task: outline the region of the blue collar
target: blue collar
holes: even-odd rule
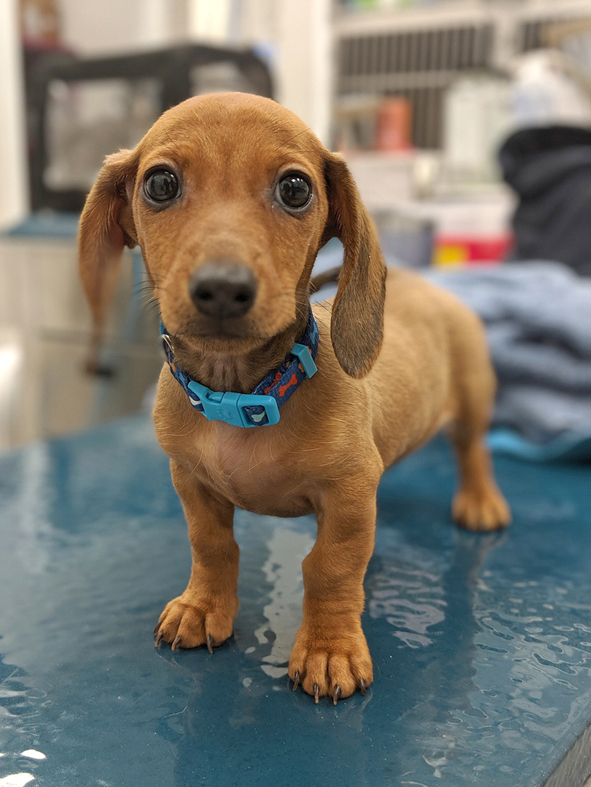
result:
[[[249,395],[230,392],[215,392],[195,380],[179,368],[175,361],[172,340],[161,322],[160,329],[168,364],[171,372],[186,393],[193,408],[202,413],[209,420],[220,420],[232,425],[242,427],[255,427],[276,424],[280,418],[279,408],[289,399],[305,379],[313,376],[317,370],[314,360],[317,354],[319,338],[318,327],[310,308],[308,321],[305,331],[291,351],[290,356],[276,369],[268,373]]]

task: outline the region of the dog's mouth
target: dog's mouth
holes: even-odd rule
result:
[[[218,329],[210,329],[180,333],[179,335],[187,339],[203,340],[226,341],[239,342],[266,341],[272,337],[268,335],[243,331],[239,331],[226,327],[222,327]]]
[[[206,324],[190,324],[175,333],[178,337],[189,342],[196,341],[242,342],[247,343],[269,340],[273,334],[262,332],[255,326],[244,324],[236,324],[236,321],[210,321]]]
[[[291,304],[283,303],[281,298],[267,303],[265,307],[249,310],[242,316],[216,316],[199,313],[197,309],[179,309],[165,301],[160,307],[165,328],[173,340],[182,345],[188,353],[201,356],[215,356],[248,354],[261,348],[274,341],[301,320],[294,317]],[[295,307],[296,315],[303,314],[304,308]]]
[[[172,326],[171,337],[175,343],[180,344],[185,352],[202,356],[234,356],[245,355],[254,351],[263,350],[278,340],[286,331],[290,331],[295,324],[294,320],[269,321],[264,325],[259,325],[254,319],[244,318],[237,320],[218,320],[194,318],[178,326]]]
[[[240,327],[222,323],[218,325],[197,326],[189,325],[174,333],[173,338],[188,350],[203,355],[213,354],[218,355],[240,355],[265,345],[274,338],[275,334],[264,334],[251,327],[244,326]]]
[[[271,340],[288,328],[293,321],[287,314],[269,313],[262,320],[253,315],[249,314],[239,318],[225,318],[217,319],[196,314],[183,316],[180,321],[171,318],[171,323],[177,323],[170,326],[175,335],[180,339],[191,345],[199,344],[208,348],[212,342],[221,346],[232,344],[241,345],[245,347],[262,344]]]

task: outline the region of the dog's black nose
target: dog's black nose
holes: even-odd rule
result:
[[[241,264],[229,262],[206,263],[194,273],[190,279],[189,288],[191,299],[200,312],[210,317],[220,319],[241,317],[247,313],[255,301],[257,285],[254,275],[249,268]]]

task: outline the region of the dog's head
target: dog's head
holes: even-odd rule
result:
[[[203,96],[190,99],[163,114],[133,151],[123,151],[108,157],[89,195],[81,218],[79,242],[81,276],[97,327],[101,325],[112,294],[123,246],[140,245],[151,285],[168,331],[199,353],[240,354],[266,343],[305,315],[312,266],[319,248],[332,237],[340,238],[346,251],[332,317],[332,342],[339,362],[347,373],[358,378],[368,372],[378,354],[382,339],[385,268],[374,231],[344,160],[326,150],[307,126],[289,111],[269,99],[238,93]]]

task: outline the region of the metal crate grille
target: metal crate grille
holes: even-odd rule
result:
[[[548,46],[547,35],[548,29],[553,25],[567,22],[587,22],[591,21],[591,15],[583,16],[575,16],[568,14],[569,15],[553,16],[524,21],[519,27],[517,31],[517,42],[516,51],[520,53],[524,53],[547,47]]]
[[[444,91],[462,71],[483,69],[492,66],[494,29],[491,23],[401,32],[379,35],[348,36],[339,41],[337,93],[339,97],[352,96],[398,96],[408,98],[413,108],[413,144],[420,148],[441,148],[441,112]]]

